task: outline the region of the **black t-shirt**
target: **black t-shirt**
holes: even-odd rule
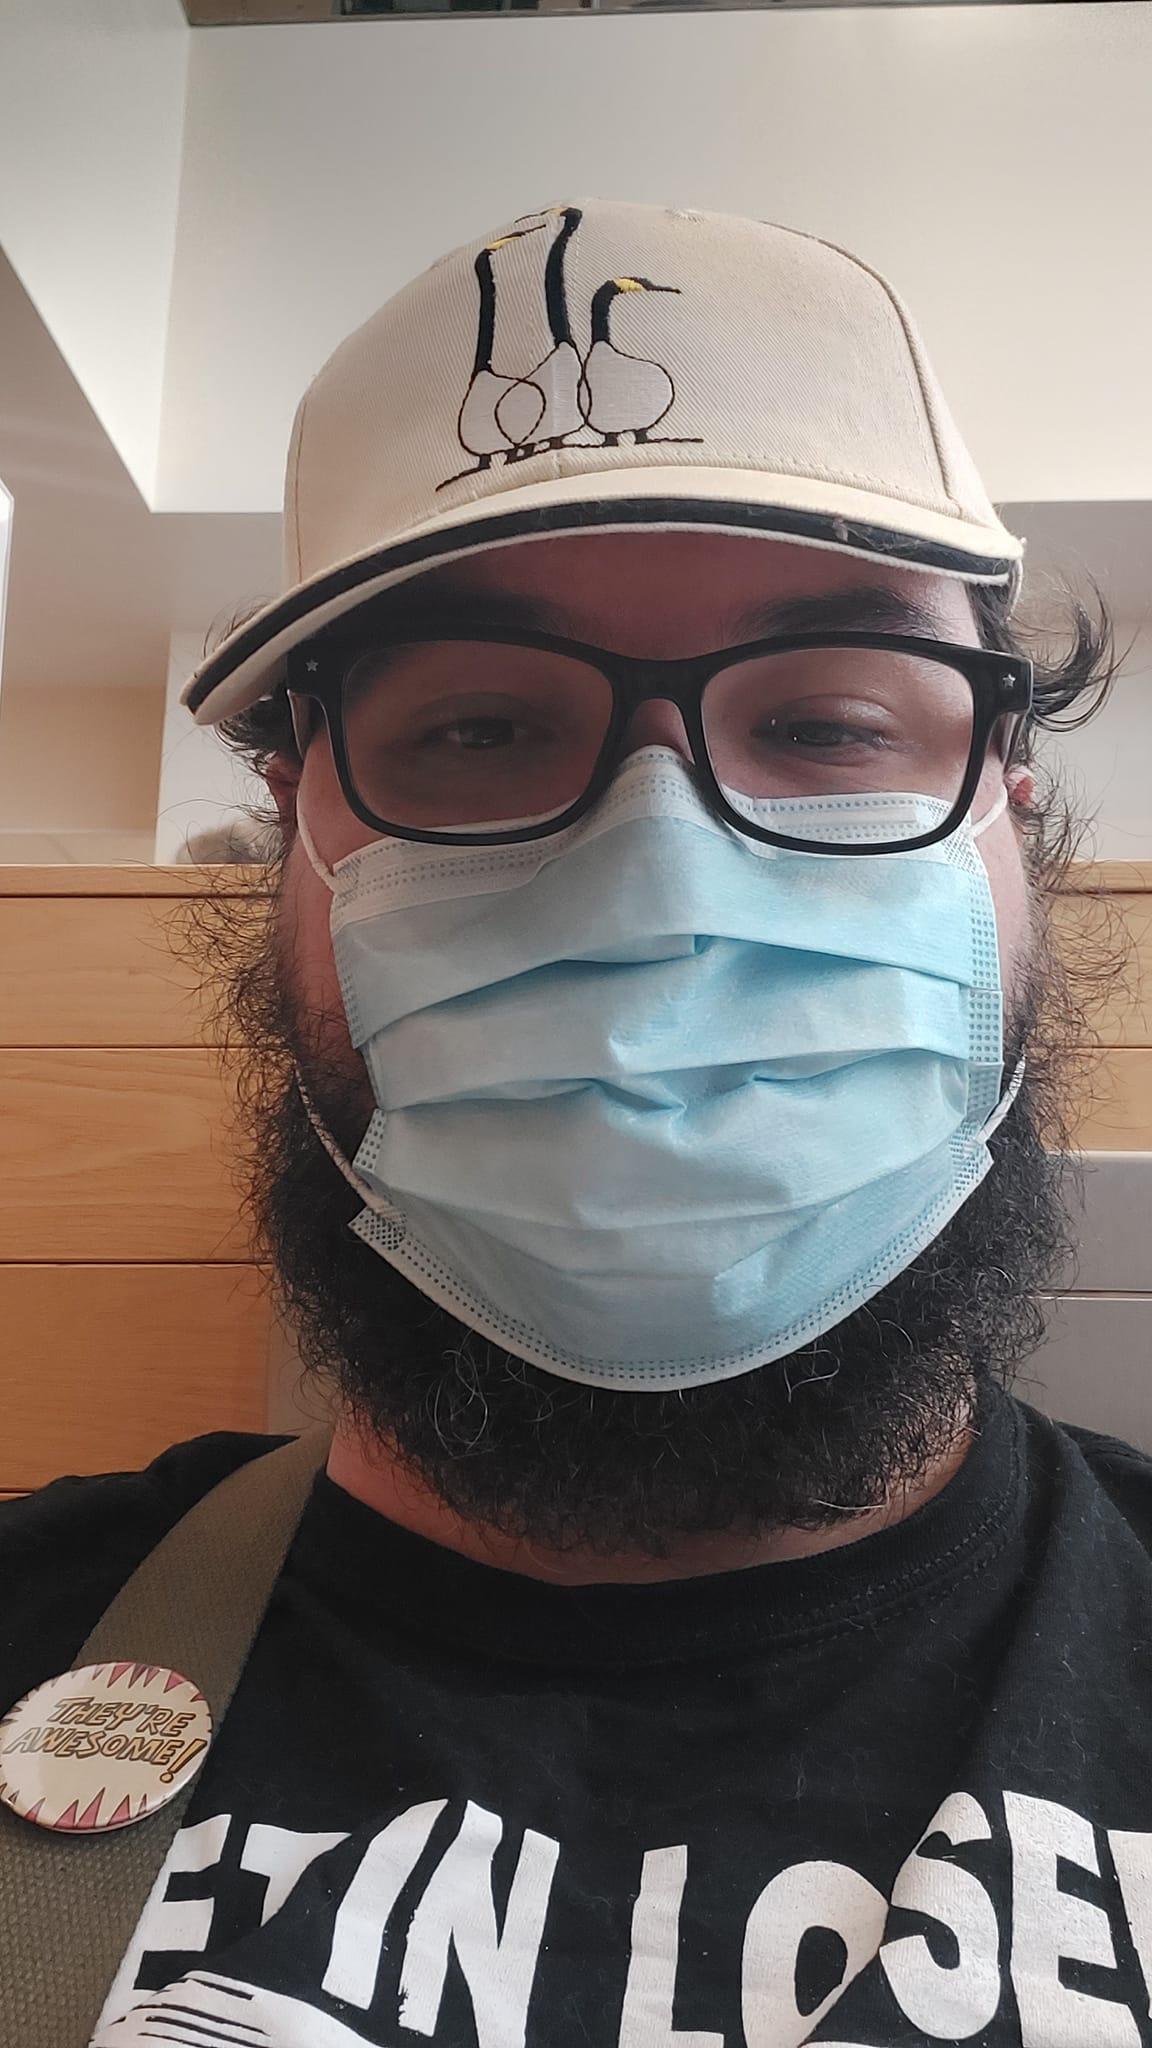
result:
[[[320,1476],[235,1699],[109,1997],[96,2042],[248,2043],[248,2048],[701,2048],[884,2048],[941,2041],[1030,2048],[1126,2048],[1152,2044],[1152,1460],[1113,1440],[1062,1427],[995,1390],[983,1400],[977,1444],[945,1491],[901,1525],[822,1556],[656,1586],[554,1587],[473,1563],[402,1531]],[[279,1439],[221,1434],[175,1447],[142,1474],[63,1480],[0,1513],[0,1707],[67,1666],[111,1594],[175,1518],[225,1473]]]

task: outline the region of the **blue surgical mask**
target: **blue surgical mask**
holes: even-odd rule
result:
[[[871,857],[788,851],[747,839],[710,814],[676,751],[654,746],[633,753],[596,809],[555,838],[488,848],[380,840],[325,869],[301,820],[308,858],[333,892],[331,935],[352,1039],[368,1066],[377,1107],[351,1167],[320,1125],[322,1140],[366,1200],[351,1228],[416,1287],[467,1326],[549,1372],[587,1384],[636,1390],[684,1388],[748,1372],[821,1335],[872,1297],[934,1239],[990,1168],[987,1138],[1019,1082],[1002,1098],[1002,1004],[994,904],[975,836],[1002,808],[924,850]],[[738,801],[780,832],[867,844],[940,824],[947,807],[922,796]]]

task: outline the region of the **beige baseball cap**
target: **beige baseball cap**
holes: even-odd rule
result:
[[[504,544],[578,532],[700,530],[763,535],[991,584],[1018,584],[1023,547],[1000,523],[947,409],[908,313],[891,286],[863,261],[809,234],[744,218],[592,199],[531,213],[437,261],[346,340],[316,377],[298,408],[286,469],[284,592],[221,642],[193,675],[182,697],[202,725],[229,717],[273,689],[291,648],[383,591],[428,569]]]

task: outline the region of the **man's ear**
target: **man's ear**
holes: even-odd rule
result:
[[[281,829],[287,833],[293,830],[295,825],[296,799],[302,768],[300,760],[290,755],[277,752],[264,766],[262,772],[277,809]]]
[[[1031,808],[1035,793],[1035,776],[1031,769],[1022,764],[1017,764],[1006,769],[1004,780],[1007,786],[1009,804],[1011,808],[1026,810]]]

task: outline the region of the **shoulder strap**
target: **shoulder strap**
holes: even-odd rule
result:
[[[318,1429],[229,1473],[172,1528],[121,1589],[74,1658],[75,1666],[124,1659],[168,1666],[195,1680],[208,1702],[217,1735],[329,1444],[331,1432]],[[105,1834],[67,1835],[41,1830],[0,1807],[0,2042],[13,2048],[87,2048],[103,2003],[196,1784],[194,1779],[175,1799],[139,1824]]]

